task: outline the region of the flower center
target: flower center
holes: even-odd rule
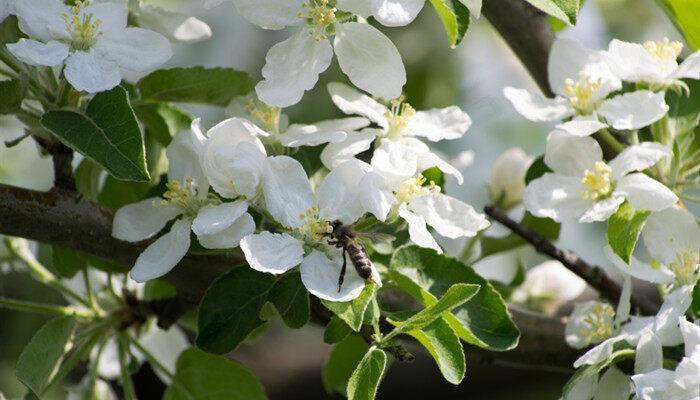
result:
[[[595,162],[594,171],[588,170],[584,171],[584,176],[581,182],[585,185],[587,189],[581,192],[581,198],[586,199],[597,200],[606,197],[611,194],[615,183],[612,180],[612,169],[603,161]]]
[[[193,179],[188,177],[189,178],[185,178],[185,185],[178,181],[169,181],[166,185],[167,191],[162,195],[163,199],[160,205],[175,205],[181,208],[185,214],[193,216],[198,212],[200,208],[213,202],[212,199],[206,198],[201,198],[198,194],[198,189],[196,184]]]
[[[586,343],[598,343],[612,336],[613,332],[613,320],[615,312],[611,306],[607,304],[599,303],[594,305],[592,309],[582,320],[582,326],[579,330],[578,334],[584,339]]]
[[[697,281],[700,264],[700,252],[697,250],[685,250],[678,253],[676,259],[669,264],[669,269],[675,274],[677,283],[681,285],[693,284]]]
[[[244,111],[257,120],[262,124],[265,131],[273,133],[279,133],[279,124],[281,112],[281,107],[272,107],[256,99],[249,99],[244,106]]]
[[[86,14],[80,15],[81,11],[88,3],[87,1],[76,1],[75,5],[71,9],[71,15],[63,14],[62,17],[66,24],[66,30],[71,37],[73,47],[77,50],[88,50],[92,45],[97,37],[103,34],[98,30],[102,22],[100,19],[93,20],[93,14]]]
[[[432,181],[430,181],[428,187],[423,185],[428,181],[421,173],[417,177],[405,180],[399,186],[395,194],[398,204],[406,203],[409,202],[415,198],[433,193],[439,193],[441,188]]]
[[[595,95],[601,84],[601,79],[592,80],[590,76],[582,70],[579,74],[579,78],[577,82],[572,79],[565,79],[565,92],[569,97],[569,102],[573,108],[583,115],[591,114],[596,108],[597,102]]]
[[[389,124],[387,133],[387,137],[394,139],[401,137],[404,133],[407,126],[410,120],[416,113],[415,109],[408,103],[404,101],[404,97],[402,95],[401,97],[392,101],[390,109],[386,111],[385,116],[387,119]]]
[[[319,41],[327,38],[329,33],[329,28],[333,26],[337,21],[336,14],[337,8],[329,5],[329,0],[310,0],[302,2],[302,7],[304,11],[299,12],[298,16],[301,18],[306,19],[309,27],[309,32],[316,41]]]
[[[671,41],[667,38],[665,38],[661,41],[648,41],[643,44],[646,51],[660,64],[668,62],[674,62],[680,54],[683,48],[683,43],[676,41]]]
[[[333,229],[328,218],[324,217],[320,218],[320,209],[316,204],[305,211],[306,212],[300,214],[300,218],[303,222],[303,225],[299,228],[299,232],[305,237],[314,241],[321,241],[324,237],[333,232]]]

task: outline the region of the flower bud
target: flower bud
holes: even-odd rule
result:
[[[514,302],[523,304],[530,308],[540,311],[548,315],[554,315],[560,307],[566,303],[579,297],[585,290],[587,286],[585,281],[567,269],[558,261],[550,260],[542,263],[528,270],[524,281],[513,293],[510,299]]]
[[[599,343],[611,337],[613,333],[613,325],[615,312],[611,305],[596,301],[589,301],[577,304],[569,318],[565,330],[565,338],[568,345],[579,350],[590,345]]]
[[[495,162],[492,168],[489,186],[489,192],[491,201],[496,204],[505,209],[509,209],[519,204],[522,200],[523,191],[525,187],[525,175],[533,159],[519,148],[511,148],[502,153]]]

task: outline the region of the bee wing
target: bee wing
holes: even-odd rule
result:
[[[389,234],[378,232],[355,232],[356,236],[365,238],[370,240],[374,242],[392,242],[397,238],[394,236]]]

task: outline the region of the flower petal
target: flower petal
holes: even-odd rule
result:
[[[653,57],[641,44],[626,42],[617,39],[613,39],[610,43],[607,51],[605,57],[613,72],[616,76],[623,80],[633,82],[644,81],[655,82],[664,80],[664,74],[656,60]]]
[[[656,335],[651,332],[647,332],[642,334],[637,345],[635,358],[634,369],[635,374],[647,373],[662,368],[663,356],[661,343]]]
[[[364,288],[365,282],[357,273],[350,260],[346,260],[346,272],[343,284],[339,291],[338,284],[343,261],[340,255],[332,260],[322,253],[314,249],[302,262],[300,267],[301,277],[303,283],[310,293],[322,299],[338,302],[343,302],[350,301],[358,297]]]
[[[620,80],[613,75],[607,63],[603,58],[603,52],[586,48],[577,41],[559,37],[554,42],[550,51],[547,70],[550,85],[554,93],[565,96],[565,83],[567,79],[578,80],[581,71],[594,81],[600,80],[598,89],[594,95],[594,99],[603,99],[611,92],[620,88],[621,84]]]
[[[269,212],[276,221],[290,228],[298,228],[303,224],[300,215],[314,205],[315,197],[312,191],[310,182],[301,164],[293,158],[285,156],[268,157],[265,164],[264,171],[263,185],[266,207]]]
[[[649,216],[641,234],[646,248],[652,256],[667,264],[674,260],[680,251],[696,248],[700,237],[700,226],[696,223],[695,218],[692,213],[683,210],[677,207],[670,207],[659,212],[653,213]]]
[[[581,137],[570,135],[564,132],[555,130],[550,133],[547,139],[544,161],[547,166],[557,173],[581,179],[585,171],[594,167],[595,163],[603,159],[602,150],[597,142],[593,138],[585,136]]]
[[[262,70],[263,80],[256,85],[256,91],[260,100],[271,106],[286,107],[297,103],[303,97],[304,91],[312,89],[316,84],[319,74],[327,69],[331,62],[333,55],[333,50],[329,41],[325,40],[316,41],[305,27],[286,40],[275,45],[269,50],[266,56],[266,63]]]
[[[425,0],[372,0],[373,14],[376,20],[383,25],[392,27],[409,25],[416,17],[423,7]]]
[[[180,219],[174,223],[170,231],[159,238],[145,249],[138,258],[130,273],[130,277],[137,282],[143,282],[161,277],[173,269],[188,252],[190,244],[190,239],[191,221],[184,219]]]
[[[634,173],[620,178],[618,185],[613,195],[618,195],[625,196],[633,207],[642,210],[660,211],[673,205],[678,201],[678,196],[661,183],[642,173]]]
[[[197,235],[207,235],[217,233],[227,228],[248,210],[248,202],[244,200],[238,200],[238,201],[216,205],[207,206],[200,209],[193,221],[192,228],[193,232]]]
[[[461,237],[473,237],[478,232],[488,227],[490,224],[483,214],[476,212],[473,207],[452,197],[439,193],[432,194],[418,197],[409,202],[408,209],[418,215],[422,216],[428,224],[436,230],[440,235],[454,239]]]
[[[592,365],[603,361],[610,357],[612,353],[614,344],[624,339],[620,336],[616,336],[605,340],[592,348],[577,359],[573,364],[574,368],[578,368],[583,365]]]
[[[286,233],[276,234],[264,231],[259,234],[252,234],[245,237],[240,241],[240,246],[245,256],[247,261],[252,268],[258,271],[276,274],[281,274],[301,263],[304,253],[303,242],[293,237]]]
[[[556,128],[575,136],[588,136],[608,126],[608,125],[601,122],[594,116],[575,116],[572,120],[556,125]]]
[[[106,36],[98,41],[94,46],[95,50],[100,53],[103,58],[113,61],[117,64],[124,70],[135,73],[148,73],[156,69],[169,60],[172,56],[172,51],[170,43],[167,38],[160,34],[149,30],[133,27],[126,29],[118,34]]]
[[[610,216],[616,212],[620,205],[624,202],[625,198],[615,193],[611,197],[598,201],[594,202],[588,210],[579,218],[579,222],[584,223],[603,221],[607,220]]]
[[[666,114],[669,108],[664,99],[665,92],[656,93],[646,90],[639,90],[637,91],[623,94],[604,101],[598,109],[598,113],[605,118],[608,123],[616,130],[635,130],[647,126],[660,119]]]
[[[362,17],[366,19],[372,15],[372,0],[337,0],[337,8],[341,10],[349,12]]]
[[[521,149],[516,147],[508,149],[501,154],[493,164],[490,175],[489,184],[489,195],[495,200],[501,199],[505,205],[514,205],[519,204],[522,200],[523,191],[525,187],[525,178],[527,171],[534,160]]]
[[[441,170],[444,174],[453,176],[459,185],[463,184],[463,177],[460,171],[449,163],[431,151],[418,153],[418,168],[423,171],[432,167],[436,167]],[[410,138],[406,138],[405,137],[404,142]]]
[[[366,128],[359,132],[349,132],[345,140],[337,143],[329,143],[321,153],[320,158],[324,165],[330,170],[347,161],[353,159],[355,155],[369,149],[376,136],[377,129],[370,128]]]
[[[247,20],[265,29],[281,29],[287,26],[295,25],[303,21],[298,15],[303,10],[300,2],[285,0],[234,0],[234,3],[239,13]]]
[[[685,352],[686,357],[695,357],[696,355],[700,355],[700,326],[689,321],[683,316],[679,318],[679,325],[684,342]]]
[[[72,10],[60,1],[52,0],[33,0],[31,1],[14,1],[14,11],[18,18],[20,30],[30,37],[46,42],[55,39],[69,39],[70,37],[66,29],[66,24],[62,17],[63,14],[70,15]]]
[[[370,93],[375,96],[390,99],[398,98],[401,94],[403,86],[406,82],[406,72],[400,54],[392,42],[377,29],[366,23],[350,22],[336,25],[336,34],[334,42],[335,51],[341,69],[355,86]]]
[[[547,98],[537,93],[531,93],[524,89],[519,89],[511,87],[504,87],[503,94],[512,104],[517,112],[529,120],[536,122],[550,121],[563,119],[573,114],[573,109],[563,97]]]
[[[112,89],[120,83],[122,78],[117,64],[99,57],[93,52],[85,52],[79,51],[70,55],[66,61],[66,66],[64,70],[65,77],[72,86],[79,91],[84,91],[90,93],[95,93]]]
[[[345,118],[322,121],[311,125],[304,125],[292,124],[280,137],[280,142],[286,147],[315,146],[325,143],[335,143],[342,142],[347,139],[348,134],[369,125],[369,120],[360,117]]]
[[[199,154],[197,145],[193,141],[190,132],[186,131],[182,131],[176,135],[166,149],[166,154],[169,162],[168,171],[168,179],[172,181],[177,181],[185,185],[189,179],[196,187],[200,197],[205,197],[209,189],[209,183],[201,167]]]
[[[613,171],[613,175],[616,179],[633,171],[641,171],[655,165],[661,159],[666,156],[671,156],[672,152],[667,147],[655,142],[644,142],[638,145],[634,145],[626,148],[612,160],[608,163]]]
[[[683,339],[678,322],[680,317],[684,315],[686,311],[690,306],[692,298],[693,285],[686,285],[675,290],[666,296],[662,305],[655,318],[654,325],[654,329],[663,346],[674,346],[683,343]]]
[[[398,212],[400,217],[406,221],[408,225],[409,235],[412,242],[422,247],[433,249],[442,255],[442,250],[428,230],[426,223],[423,217],[408,210],[405,204],[402,204],[399,208]]]
[[[580,179],[559,174],[547,173],[541,177],[530,182],[525,189],[523,196],[523,203],[526,209],[537,216],[551,218],[558,222],[577,219],[587,211],[591,203],[581,198],[581,193],[584,189]]]
[[[688,78],[697,80],[700,79],[700,52],[696,52],[687,57],[679,66],[677,70],[670,77],[677,79]]]
[[[69,47],[65,44],[54,40],[44,43],[29,39],[22,38],[18,42],[7,44],[7,48],[16,58],[25,63],[30,65],[56,67],[62,64],[69,54]]]
[[[242,239],[243,238],[254,233],[255,231],[255,223],[251,215],[247,213],[246,212],[225,229],[212,234],[198,235],[198,242],[204,247],[210,249],[228,249],[238,247]]]
[[[127,7],[124,5],[112,2],[106,2],[102,3],[94,3],[82,8],[79,17],[83,18],[86,16],[92,15],[93,21],[100,20],[99,30],[104,35],[122,34],[124,29],[127,27],[128,11]]]
[[[658,370],[643,374],[636,374],[631,377],[634,383],[637,397],[641,400],[661,400],[664,393],[673,381],[674,377],[673,371],[664,369],[656,369]]]
[[[630,377],[621,371],[616,366],[611,366],[601,377],[599,381],[595,396],[593,400],[611,400],[628,399],[632,388]]]
[[[340,110],[347,114],[355,114],[363,116],[376,123],[383,128],[389,127],[386,115],[389,111],[386,107],[368,96],[345,84],[337,82],[332,82],[327,85],[328,91],[332,100]]]
[[[664,267],[660,268],[655,268],[648,264],[640,261],[636,257],[632,256],[628,265],[616,254],[615,254],[610,246],[606,244],[604,251],[607,257],[620,272],[630,275],[638,279],[661,284],[673,282],[675,276],[671,271]]]
[[[316,194],[320,208],[321,215],[327,217],[331,220],[339,220],[346,224],[351,224],[361,217],[366,211],[360,199],[362,189],[360,183],[366,173],[370,171],[371,167],[366,163],[357,159],[353,159],[345,162],[339,165],[328,174],[317,189]]]
[[[395,198],[391,190],[388,188],[386,180],[380,175],[370,170],[362,179],[359,185],[360,196],[360,200],[364,209],[368,212],[373,214],[379,221],[385,221],[395,201]]]
[[[386,139],[382,139],[379,147],[375,149],[371,162],[374,171],[387,180],[388,184],[392,187],[398,186],[401,182],[413,177],[420,172],[418,167],[419,157],[416,150],[399,142]]]
[[[194,17],[156,7],[151,6],[142,3],[140,7],[140,13],[138,18],[140,26],[160,33],[172,39],[187,42],[195,42],[207,39],[212,36],[212,31],[208,24]]]
[[[409,120],[408,129],[413,135],[426,137],[429,141],[435,141],[457,139],[462,137],[470,127],[472,122],[470,117],[456,105],[444,108],[418,112]]]
[[[161,205],[161,199],[157,198],[148,198],[139,202],[127,205],[119,208],[114,217],[112,231],[112,236],[118,239],[131,242],[137,242],[151,237],[163,229],[167,222],[174,218],[183,212],[179,207],[171,205]]]

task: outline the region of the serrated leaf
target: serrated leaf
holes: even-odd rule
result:
[[[323,305],[330,310],[344,321],[355,331],[359,331],[364,319],[366,309],[374,296],[375,286],[373,282],[368,282],[359,296],[354,300],[347,302],[334,302],[326,300],[321,300]]]
[[[556,18],[567,24],[572,25],[576,24],[577,16],[579,9],[579,0],[525,0],[535,7]]]
[[[42,118],[42,125],[53,133],[64,143],[100,165],[117,179],[131,181],[148,181],[150,177],[146,166],[144,145],[141,133],[128,99],[127,93],[122,87],[118,86],[111,90],[97,94],[90,102],[85,113],[71,110],[55,110],[47,112]]]
[[[642,229],[651,211],[643,211],[634,209],[628,202],[624,202],[610,218],[608,221],[607,232],[608,242],[612,249],[625,263],[629,264],[631,255],[633,251]]]
[[[324,366],[322,375],[324,387],[328,393],[336,393],[345,395],[348,382],[353,372],[369,348],[369,345],[360,337],[356,335],[349,335],[336,345],[332,349]]]
[[[291,328],[296,329],[300,328],[307,324],[310,318],[310,314],[309,295],[301,280],[300,272],[294,272],[286,274],[279,278],[269,291],[269,300],[276,308],[286,325]]]
[[[163,398],[165,400],[191,400],[196,399],[219,400],[263,400],[267,399],[264,389],[258,380],[252,373],[237,362],[218,356],[205,353],[195,348],[190,348],[182,353],[177,360],[176,371],[173,382],[167,390]]]
[[[325,328],[324,333],[323,339],[325,343],[332,344],[338,343],[347,337],[353,330],[341,319],[337,316],[334,315],[329,322]]]
[[[9,79],[11,80],[0,81],[0,114],[11,114],[20,110],[23,101],[26,95],[26,82],[22,79]]]
[[[477,346],[499,351],[512,349],[517,345],[520,334],[509,314],[503,298],[488,282],[469,267],[450,257],[432,250],[410,245],[398,249],[391,260],[390,272],[396,283],[411,296],[426,306],[434,304],[439,297],[443,296],[449,287],[458,283],[467,283],[479,285],[480,289],[471,300],[454,309],[451,314],[446,314],[444,318],[462,339]]]
[[[470,21],[470,13],[468,8],[458,0],[430,0],[431,4],[434,8],[439,17],[448,36],[451,47],[455,47],[461,43],[468,29]]]
[[[675,24],[684,36],[689,44],[692,51],[700,50],[700,26],[697,24],[700,19],[700,3],[695,0],[662,0],[670,17],[674,20]]]
[[[70,317],[60,317],[51,320],[39,329],[21,353],[15,371],[17,378],[35,394],[40,397],[53,376],[56,372],[64,355],[68,350],[76,324],[75,318]]]
[[[348,400],[374,400],[376,395],[377,389],[383,375],[386,365],[386,355],[383,350],[375,348],[371,348],[362,359],[356,368],[349,380],[347,390]]]
[[[229,68],[215,68],[193,67],[191,68],[176,68],[156,71],[143,78],[137,85],[144,100],[164,101],[207,104],[223,106],[227,105],[233,97],[245,95],[254,89],[254,81],[248,73]]]

